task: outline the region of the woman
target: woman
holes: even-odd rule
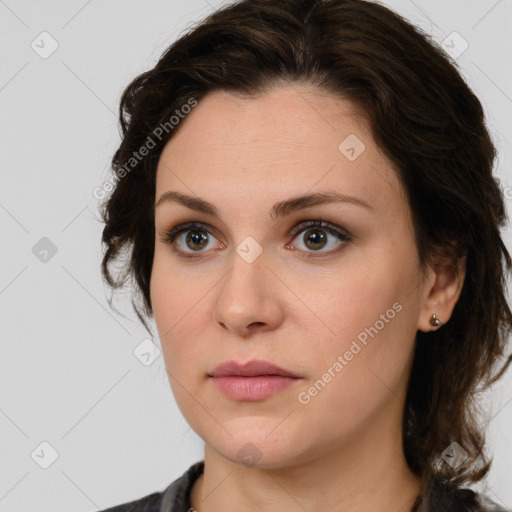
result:
[[[495,153],[479,102],[446,55],[415,28],[384,6],[360,0],[243,0],[217,11],[169,47],[155,67],[130,83],[121,100],[122,142],[112,161],[117,184],[104,207],[104,277],[116,289],[132,278],[143,302],[133,304],[143,323],[155,319],[171,388],[184,417],[205,443],[205,457],[165,490],[108,510],[184,511],[255,510],[418,511],[507,510],[466,486],[483,478],[490,467],[474,393],[498,379],[507,368],[506,345],[512,322],[503,287],[512,262],[498,231],[505,222],[504,200],[492,174]],[[114,275],[110,268],[127,248],[130,255],[123,273]]]

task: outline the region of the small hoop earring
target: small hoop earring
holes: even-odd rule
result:
[[[440,321],[435,314],[432,314],[430,321],[431,325],[437,327],[438,327],[441,325],[442,325]]]

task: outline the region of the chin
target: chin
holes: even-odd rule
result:
[[[214,439],[211,435],[203,439],[207,447],[213,450],[228,461],[248,468],[269,469],[283,468],[298,463],[304,456],[297,452],[298,448],[304,449],[304,440],[300,435],[296,439],[287,432],[281,431],[279,436],[270,434],[277,424],[269,421],[265,430],[246,429],[238,428],[234,430],[235,434],[231,437],[223,431],[221,438]]]

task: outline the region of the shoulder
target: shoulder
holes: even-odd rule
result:
[[[175,480],[164,490],[160,492],[156,492],[129,502],[124,503],[101,511],[99,512],[188,512],[190,505],[190,492],[195,482],[203,472],[204,468],[204,461],[200,461],[189,467],[180,477]]]

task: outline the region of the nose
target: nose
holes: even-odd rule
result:
[[[268,265],[264,252],[254,261],[250,264],[237,254],[233,254],[233,263],[231,269],[224,278],[216,289],[218,293],[213,310],[213,321],[222,328],[243,337],[249,336],[253,333],[270,331],[279,327],[284,320],[284,311],[282,283],[275,276],[272,270]]]

